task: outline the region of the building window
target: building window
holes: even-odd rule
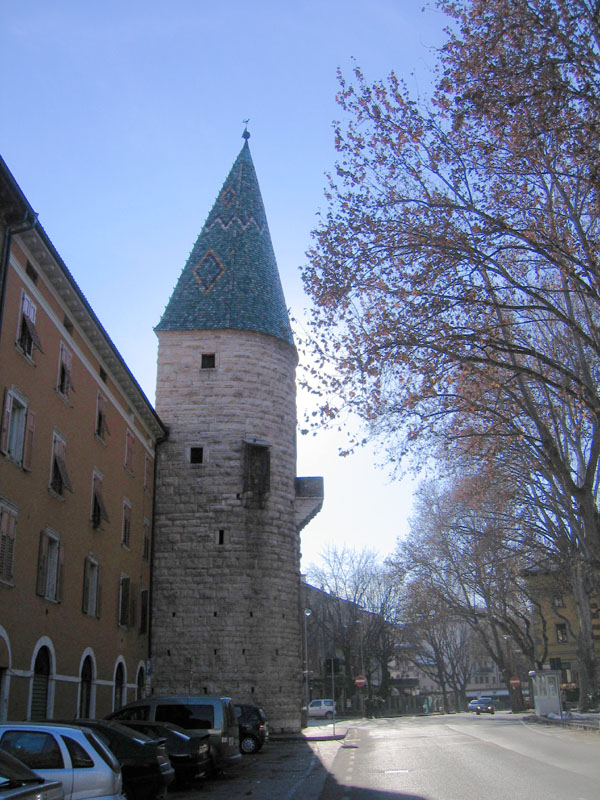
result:
[[[94,529],[98,529],[100,527],[102,520],[110,522],[103,498],[102,487],[102,477],[100,473],[94,471],[93,476],[92,505],[91,518]]]
[[[134,436],[128,429],[126,432],[125,455],[125,461],[124,465],[126,470],[133,473],[134,455]]]
[[[265,504],[270,487],[270,454],[269,447],[261,444],[245,442],[244,455],[243,488],[245,506],[252,508],[263,508]]]
[[[66,466],[66,442],[58,434],[54,433],[53,438],[52,457],[50,481],[50,488],[56,495],[63,496],[65,490],[73,491]]]
[[[28,408],[28,400],[14,387],[5,391],[0,442],[0,449],[12,460],[27,470],[31,469],[36,418],[35,413]]]
[[[189,458],[190,464],[202,464],[204,461],[204,447],[190,447],[189,452]]]
[[[119,586],[118,611],[118,625],[126,627],[133,625],[135,618],[135,594],[132,590],[130,578],[126,575],[121,575]]]
[[[63,342],[60,342],[59,365],[57,383],[57,391],[66,399],[68,399],[70,391],[74,389],[72,378],[72,353]]]
[[[32,358],[34,347],[43,353],[41,342],[36,326],[36,317],[37,307],[27,295],[23,292],[21,303],[21,310],[17,335],[17,344],[22,351],[27,357]]]
[[[101,592],[100,569],[98,562],[95,558],[88,556],[84,561],[82,610],[85,615],[97,618],[100,618],[100,602]]]
[[[148,631],[148,623],[149,601],[149,592],[146,588],[140,591],[140,625],[139,630],[140,634],[146,634]]]
[[[143,527],[143,551],[142,555],[144,562],[150,562],[151,540],[151,528],[149,520],[146,518],[144,518]]]
[[[556,638],[557,642],[561,643],[569,641],[568,640],[567,627],[566,623],[559,623],[555,625],[556,634]]]
[[[15,510],[3,504],[0,504],[0,581],[12,583],[13,572],[14,548],[16,533],[17,514]]]
[[[124,500],[123,504],[122,527],[122,534],[121,543],[123,547],[130,548],[131,520],[131,506],[128,500]]]
[[[38,274],[32,264],[27,259],[26,266],[26,274],[34,284],[37,284],[38,278]]]
[[[95,429],[95,434],[100,440],[105,441],[106,435],[110,435],[110,431],[107,422],[106,398],[98,391],[97,400],[96,420]]]
[[[563,594],[555,593],[552,597],[552,604],[554,608],[564,608],[565,604]]]
[[[153,461],[151,457],[146,454],[145,456],[144,471],[144,491],[148,494],[152,495],[153,483]]]
[[[201,369],[214,369],[216,365],[216,358],[214,353],[210,354],[204,352],[201,356]]]
[[[63,553],[58,532],[48,528],[40,533],[36,594],[49,600],[59,602],[62,598]]]

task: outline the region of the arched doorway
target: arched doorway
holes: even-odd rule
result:
[[[116,670],[115,677],[115,681],[113,710],[118,710],[123,705],[123,701],[125,684],[125,676],[123,664],[119,663]]]
[[[80,683],[80,693],[79,700],[78,717],[86,719],[92,717],[91,708],[93,681],[93,663],[89,655],[84,660],[81,670]]]
[[[49,687],[51,671],[51,658],[49,649],[44,645],[38,652],[35,662],[32,688],[31,709],[30,716],[31,720],[45,720],[48,716],[48,709]]]

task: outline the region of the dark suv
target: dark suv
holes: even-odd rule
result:
[[[265,714],[262,708],[253,705],[239,704],[235,704],[235,711],[239,726],[239,735],[240,749],[243,754],[249,754],[258,752],[262,747],[269,737],[268,725]]]

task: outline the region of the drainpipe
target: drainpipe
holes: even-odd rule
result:
[[[38,214],[33,211],[33,218],[30,222],[26,220],[31,212],[27,211],[24,216],[23,224],[17,226],[7,225],[4,236],[0,260],[0,338],[1,336],[4,311],[8,269],[10,257],[11,243],[13,236],[26,232],[34,228],[38,220]]]

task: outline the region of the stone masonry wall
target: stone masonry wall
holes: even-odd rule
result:
[[[159,448],[155,514],[152,647],[152,684],[154,693],[217,694],[265,707],[272,731],[300,729],[301,684],[301,634],[299,622],[300,563],[299,538],[294,522],[294,484],[296,465],[295,351],[283,341],[255,332],[232,331],[160,332],[156,408],[169,430],[169,439]],[[244,441],[256,441],[270,448],[270,490],[264,508],[245,508],[242,492]],[[189,447],[203,447],[203,464],[190,464]],[[202,354],[216,354],[216,369],[201,369]]]

